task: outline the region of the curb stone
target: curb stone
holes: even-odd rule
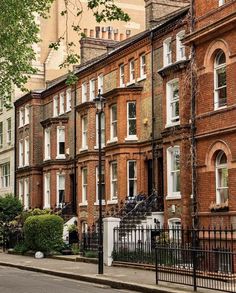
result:
[[[86,275],[81,275],[77,274],[69,273],[53,270],[48,270],[48,269],[29,266],[21,265],[5,262],[0,262],[0,266],[4,266],[16,268],[23,270],[37,272],[56,276],[70,279],[93,283],[99,284],[106,285],[110,286],[111,288],[120,289],[125,289],[133,291],[136,291],[144,293],[170,293],[191,292],[189,291],[177,290],[170,288],[162,288],[155,286],[148,285],[144,285],[113,280],[104,276],[99,277],[95,275],[96,276]]]

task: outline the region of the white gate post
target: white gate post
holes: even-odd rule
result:
[[[103,241],[104,259],[104,264],[111,267],[113,259],[112,258],[113,245],[114,241],[114,232],[113,234],[114,228],[119,227],[120,223],[120,219],[119,218],[109,217],[103,219]]]

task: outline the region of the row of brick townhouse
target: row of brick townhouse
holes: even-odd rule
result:
[[[102,121],[102,147],[103,159],[102,177],[103,209],[105,214],[122,201],[133,198],[140,193],[150,195],[154,187],[163,198],[164,202],[163,220],[168,225],[191,224],[193,202],[197,201],[194,211],[202,224],[234,224],[236,211],[234,174],[235,170],[234,146],[235,116],[234,90],[235,52],[235,1],[193,1],[189,9],[189,1],[165,1],[145,0],[147,30],[127,40],[118,43],[107,53],[75,68],[75,72],[78,78],[76,85],[70,87],[66,86],[66,76],[56,79],[46,90],[28,93],[16,102],[16,180],[17,194],[23,201],[25,207],[63,207],[69,204],[78,215],[79,226],[84,228],[88,225],[92,225],[98,218],[98,120],[94,100],[99,91],[106,100]]]

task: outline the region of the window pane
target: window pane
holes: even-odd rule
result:
[[[175,150],[173,153],[173,171],[181,170],[180,169],[180,158],[179,151]]]
[[[217,70],[217,78],[218,82],[217,86],[220,87],[225,86],[226,84],[226,67],[224,67]]]
[[[117,179],[117,164],[112,164],[112,179]]]
[[[180,173],[179,171],[174,173],[173,174],[173,192],[180,192]]]
[[[219,169],[219,187],[228,187],[228,169],[226,168],[221,168],[223,169]]]
[[[171,104],[171,112],[172,118],[178,117],[179,115],[179,101],[177,101]]]
[[[113,106],[112,109],[112,121],[116,121],[117,119],[117,106]]]
[[[117,137],[117,122],[113,122],[113,137]]]
[[[128,112],[129,110],[128,114],[129,118],[136,118],[136,103],[129,103],[128,106]]]
[[[219,106],[222,106],[226,105],[227,101],[227,98],[226,87],[219,89],[218,92],[218,96],[219,100],[218,102]]]
[[[129,123],[129,135],[136,135],[136,120],[130,120]]]
[[[132,197],[136,195],[136,181],[132,180],[129,180],[129,196]]]
[[[135,164],[136,166],[135,162],[129,162],[129,178],[135,178]]]

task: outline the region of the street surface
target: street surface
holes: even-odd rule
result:
[[[131,291],[113,289],[108,286],[90,283],[81,282],[81,281],[70,280],[53,276],[27,271],[25,271],[13,268],[1,267],[0,265],[0,293],[88,293],[131,293]]]

